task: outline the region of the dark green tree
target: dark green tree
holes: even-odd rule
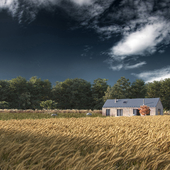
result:
[[[111,97],[114,98],[121,99],[125,98],[129,98],[130,96],[130,86],[131,82],[130,84],[129,79],[124,78],[126,77],[122,77],[115,83],[117,84],[114,84],[113,88],[113,92]]]
[[[161,87],[162,81],[152,81],[154,82],[150,82],[146,84],[147,93],[146,94],[146,98],[156,98],[161,97],[161,89],[162,85]]]
[[[105,96],[105,93],[108,87],[107,80],[108,82],[108,79],[104,79],[98,78],[99,79],[95,79],[92,85],[92,94],[93,104],[92,102],[93,106],[93,109],[100,110],[102,109],[102,107],[104,104],[103,96]]]
[[[9,99],[10,92],[10,88],[9,85],[10,87],[10,82],[7,80],[0,80],[0,101],[2,101],[2,105],[4,105],[1,107],[5,108],[6,104],[3,102],[6,102],[4,101],[9,102],[8,98]],[[8,102],[8,106],[9,108],[9,104]]]
[[[160,96],[163,107],[165,110],[170,110],[170,78],[166,78],[168,79],[164,79],[163,81],[160,81],[161,86],[160,91]]]
[[[130,86],[131,82],[130,84],[129,79],[124,78],[126,77],[122,77],[118,80],[117,80],[116,84],[115,84],[111,87],[109,86],[106,91],[105,94],[105,96],[103,96],[104,103],[107,99],[115,99],[115,98],[117,99],[130,98]]]
[[[90,109],[91,107],[92,98],[91,87],[91,83],[88,82],[82,79],[74,78],[76,79],[67,79],[63,82],[57,82],[55,87],[54,87],[52,91],[53,93],[52,101],[53,100],[58,103],[58,108],[63,109]]]
[[[31,98],[30,92],[24,92],[26,93],[22,93],[19,97],[19,99],[23,102],[21,104],[21,108],[24,108],[24,111],[27,107],[27,109],[30,108],[31,108],[31,100],[30,102]]]
[[[32,76],[28,82],[27,81],[28,87],[28,89],[31,95],[30,102],[31,100],[31,105],[32,109],[41,109],[40,104],[43,101],[45,101],[51,98],[52,96],[51,82],[48,81],[50,80],[46,80],[42,81],[40,77],[39,80],[35,75],[33,78]]]
[[[27,87],[27,83],[26,79],[21,77],[21,76],[18,77],[14,79],[10,80],[9,79],[10,84],[9,89],[10,87],[10,94],[9,94],[7,102],[11,103],[10,104],[10,108],[20,109],[24,109],[25,105],[24,107],[24,102],[27,100],[23,101],[23,96],[21,95],[27,94],[25,93],[29,92]]]
[[[52,93],[51,100],[55,101],[55,103],[56,101],[58,105],[57,105],[59,109],[61,109],[64,101],[61,100],[63,100],[63,96],[62,87],[61,86],[62,82],[57,81],[54,83],[56,83],[55,87],[54,85],[51,91]]]
[[[136,81],[132,83],[132,84],[130,88],[130,94],[129,98],[145,98],[147,90],[145,86],[145,82],[141,79],[136,79]]]
[[[0,92],[2,95],[2,101],[6,101],[9,102],[10,106],[10,108],[21,109],[40,109],[40,102],[43,101],[50,99],[50,98],[52,95],[51,83],[47,80],[42,81],[35,76],[33,77],[27,82],[26,79],[20,76],[16,78],[8,81],[9,82],[4,82],[1,81],[2,85],[0,87],[3,86],[6,87],[7,88],[0,88]],[[6,97],[3,97],[5,93],[7,94]],[[9,84],[9,88],[8,86],[7,84]],[[6,86],[5,85],[5,83],[6,83]]]

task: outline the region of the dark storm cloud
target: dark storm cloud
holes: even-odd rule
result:
[[[33,21],[34,19],[35,21],[36,16],[40,9],[44,8],[51,11],[53,9],[52,7],[57,5],[60,1],[61,0],[22,0],[24,1],[16,0],[1,0],[0,5],[0,10],[4,9],[8,10],[8,11],[13,17],[18,18],[19,23],[22,22],[26,22],[28,23]]]
[[[136,61],[133,65],[128,61],[135,61],[137,55],[139,57],[148,56],[153,54],[157,51],[163,53],[165,49],[165,46],[169,45],[170,41],[170,0],[111,0],[104,1],[102,0],[27,0],[23,1],[15,0],[0,0],[0,9],[7,9],[12,16],[18,18],[19,22],[27,21],[27,22],[35,20],[37,14],[40,9],[44,8],[52,12],[56,5],[57,6],[63,9],[76,20],[79,21],[81,27],[92,28],[98,33],[102,40],[108,39],[114,36],[119,34],[122,38],[110,49],[109,54],[112,59],[108,62],[111,66],[109,67],[113,70],[130,69],[134,69],[142,66],[146,64],[146,61]],[[154,73],[148,74],[142,73],[134,75],[140,77],[147,81],[150,78],[149,75],[153,75],[157,76],[155,71]]]

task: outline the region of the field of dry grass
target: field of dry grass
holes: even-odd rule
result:
[[[109,117],[105,118],[97,117],[70,118],[44,119],[0,120],[0,166],[2,170],[24,170],[28,169],[35,170],[100,170],[129,170],[170,170],[170,116],[164,115],[165,116],[127,117]]]
[[[61,113],[88,113],[86,112],[101,113],[102,115],[102,110],[92,110],[94,111],[90,110],[85,110],[69,109],[63,110],[57,109],[49,110],[51,109],[36,110],[38,109],[33,110],[29,109],[25,110],[19,109],[21,110],[15,109],[0,109],[0,113],[49,113],[47,112],[54,113],[56,112]]]

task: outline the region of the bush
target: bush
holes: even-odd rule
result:
[[[149,115],[150,111],[150,108],[148,106],[144,105],[142,107],[141,105],[139,109],[138,109],[140,114],[144,116],[147,115]]]
[[[53,102],[55,101],[49,100],[45,100],[47,101],[42,101],[40,104],[41,107],[47,109],[55,109],[57,104],[58,103]]]
[[[9,107],[9,103],[5,101],[0,101],[0,109],[10,108]]]

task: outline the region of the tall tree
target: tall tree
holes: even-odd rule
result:
[[[30,99],[31,97],[30,92],[26,92],[22,93],[19,97],[19,99],[21,102],[22,100],[21,105],[22,110],[24,107],[24,110],[30,108],[31,108],[31,103]]]
[[[94,109],[100,110],[104,104],[103,96],[105,96],[105,93],[107,89],[108,85],[107,83],[108,79],[104,79],[98,78],[99,79],[95,79],[92,86],[92,94],[93,104],[92,102],[93,106],[93,110]]]
[[[130,94],[129,98],[145,98],[147,90],[145,86],[145,82],[141,79],[136,79],[136,81],[132,83],[132,84],[130,88]]]
[[[10,94],[10,90],[9,85],[10,87],[10,82],[7,80],[0,80],[0,101],[4,101],[8,102],[8,99]]]
[[[162,104],[165,110],[170,110],[170,78],[166,78],[168,79],[164,79],[163,81],[160,81],[161,86],[160,91],[160,96]]]
[[[9,80],[10,84],[9,89],[10,87],[10,94],[8,100],[9,103],[10,101],[10,107],[15,108],[22,109],[24,108],[23,105],[24,100],[23,102],[21,95],[27,92],[29,92],[27,87],[27,83],[26,79],[21,77],[21,76],[18,77],[11,80]]]
[[[103,96],[104,103],[107,99],[113,99],[117,98],[118,99],[129,98],[131,93],[130,92],[130,86],[131,82],[130,84],[129,79],[124,78],[126,77],[122,77],[118,80],[117,80],[116,84],[114,84],[111,88],[109,85],[105,93],[105,96]]]
[[[37,79],[37,77],[36,76],[32,77],[27,83],[26,79],[20,76],[14,79],[10,80],[9,81],[9,90],[10,92],[6,101],[10,103],[10,108],[23,109],[41,109],[40,104],[41,101],[44,101],[48,99],[52,96],[51,87],[51,82],[50,84],[49,80],[41,81],[41,79]]]
[[[67,79],[63,82],[58,82],[56,83],[56,87],[52,89],[53,95],[52,101],[53,100],[58,103],[58,107],[61,109],[90,109],[91,107],[92,96],[91,91],[91,83],[88,82],[82,79],[74,78],[76,79]]]
[[[62,103],[65,102],[61,100],[63,100],[63,94],[61,84],[62,86],[62,82],[57,81],[54,83],[56,83],[55,87],[54,85],[51,91],[52,93],[51,100],[55,101],[55,103],[56,101],[58,105],[57,105],[60,110],[62,107]]]
[[[108,86],[104,96],[103,95],[103,100],[105,103],[107,99],[113,99],[112,95],[113,93],[113,87],[109,86]]]
[[[116,84],[114,84],[112,91],[112,98],[122,99],[125,98],[129,98],[130,96],[130,86],[131,82],[130,84],[129,79],[124,78],[126,77],[122,77],[118,80],[117,80]]]
[[[31,103],[32,109],[41,109],[40,104],[43,101],[45,101],[51,98],[52,96],[51,81],[50,83],[48,79],[43,81],[42,81],[40,77],[38,80],[37,76],[33,76],[35,77],[31,77],[27,84],[28,84],[28,88],[31,95]]]
[[[146,87],[147,89],[146,97],[149,98],[156,98],[161,97],[161,87],[162,81],[155,81],[147,83]]]

